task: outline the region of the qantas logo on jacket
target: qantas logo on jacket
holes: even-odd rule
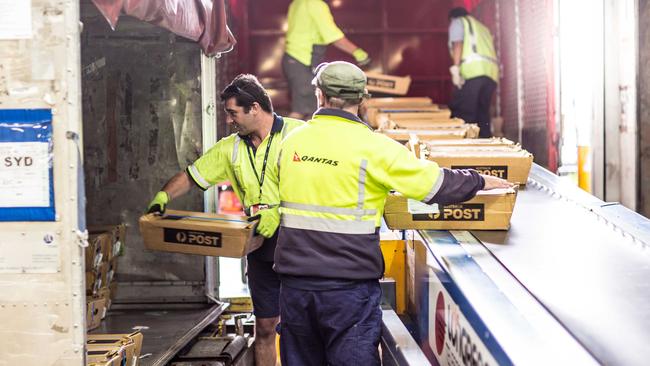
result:
[[[339,161],[329,159],[320,157],[317,157],[305,155],[301,156],[296,152],[294,152],[293,159],[294,162],[311,162],[331,165],[332,166],[338,166]]]

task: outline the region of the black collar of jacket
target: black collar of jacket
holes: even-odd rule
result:
[[[314,114],[314,116],[334,116],[346,119],[352,121],[360,123],[367,127],[371,130],[371,127],[357,116],[351,113],[341,109],[333,108],[319,108]]]
[[[273,113],[274,120],[273,123],[270,133],[272,134],[281,132],[284,126],[284,121],[282,117],[275,113]],[[256,147],[253,144],[251,140],[250,135],[245,135],[247,136],[240,136],[240,137],[247,145],[253,149],[253,151],[256,151]]]

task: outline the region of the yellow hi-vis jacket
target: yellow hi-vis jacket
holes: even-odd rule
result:
[[[494,47],[493,38],[488,28],[471,16],[466,16],[461,18],[464,28],[463,48],[461,57],[460,72],[461,76],[466,80],[482,76],[486,76],[498,83],[499,69],[496,54]]]
[[[256,204],[279,205],[279,197],[277,177],[277,161],[282,139],[293,129],[305,123],[303,121],[274,115],[274,122],[270,133],[257,148],[254,154],[247,140],[235,133],[221,139],[208,151],[187,168],[187,172],[197,186],[204,190],[215,184],[226,181],[230,181],[237,196],[246,210]],[[264,169],[264,179],[261,190],[259,180]],[[264,164],[265,156],[267,161],[266,168]]]
[[[275,257],[275,271],[283,275],[361,280],[381,278],[384,268],[378,233],[386,197],[392,189],[411,198],[430,203],[442,185],[443,172],[434,162],[418,159],[402,145],[381,134],[375,133],[354,115],[339,109],[320,109],[313,119],[289,134],[282,144],[279,161],[281,226]]]
[[[289,7],[287,20],[288,26],[286,37],[286,53],[305,65],[312,66],[312,53],[314,46],[325,46],[343,38],[344,34],[335,23],[329,7],[323,0],[293,0]]]

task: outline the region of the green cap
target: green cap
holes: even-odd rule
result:
[[[335,97],[343,99],[358,99],[371,96],[366,93],[367,78],[364,72],[357,66],[348,62],[342,61],[333,61],[335,62],[321,63],[316,69],[316,74],[312,82],[313,85],[319,87],[329,97]]]

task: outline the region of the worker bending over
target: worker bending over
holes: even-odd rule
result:
[[[266,238],[262,246],[247,256],[248,282],[256,318],[255,325],[255,351],[256,365],[275,365],[277,356],[275,350],[276,326],[279,321],[279,278],[273,270],[273,260],[279,222],[279,197],[277,175],[277,162],[281,139],[290,131],[304,122],[274,114],[271,101],[266,91],[254,75],[239,75],[222,91],[220,98],[224,103],[226,122],[237,132],[220,140],[207,152],[185,170],[178,173],[167,182],[149,205],[148,211],[163,213],[169,201],[188,192],[192,185],[204,190],[218,183],[230,181],[235,192],[245,208],[247,215],[261,215],[257,231]]]
[[[314,81],[319,109],[311,120],[288,135],[282,145],[279,162],[281,214],[281,227],[275,257],[275,269],[282,283],[280,296],[281,326],[280,346],[282,365],[380,365],[378,346],[381,332],[380,289],[379,279],[383,276],[384,264],[379,244],[379,229],[386,197],[393,189],[411,198],[427,203],[451,204],[470,200],[479,190],[511,187],[510,183],[498,178],[481,175],[473,170],[453,170],[441,168],[434,162],[418,159],[402,145],[381,134],[376,133],[357,117],[357,111],[366,96],[366,77],[362,70],[350,63],[338,61],[319,65]]]
[[[353,56],[358,64],[364,66],[371,63],[367,53],[349,40],[338,27],[335,23],[329,7],[323,0],[293,0],[289,7],[288,16],[288,29],[286,35],[286,48],[282,63],[283,72],[288,81],[291,97],[291,112],[290,117],[299,118],[310,118],[315,109],[316,101],[311,81],[313,77],[313,71],[324,59],[327,45],[332,44],[339,49]]]
[[[469,123],[478,123],[480,128],[479,137],[492,137],[490,110],[491,101],[497,85],[499,74],[499,68],[492,36],[488,28],[473,17],[469,15],[465,8],[459,7],[451,10],[449,14],[450,23],[449,32],[449,46],[453,64],[450,68],[453,83],[457,89],[453,92],[451,101],[449,105],[453,117],[457,117]]]

